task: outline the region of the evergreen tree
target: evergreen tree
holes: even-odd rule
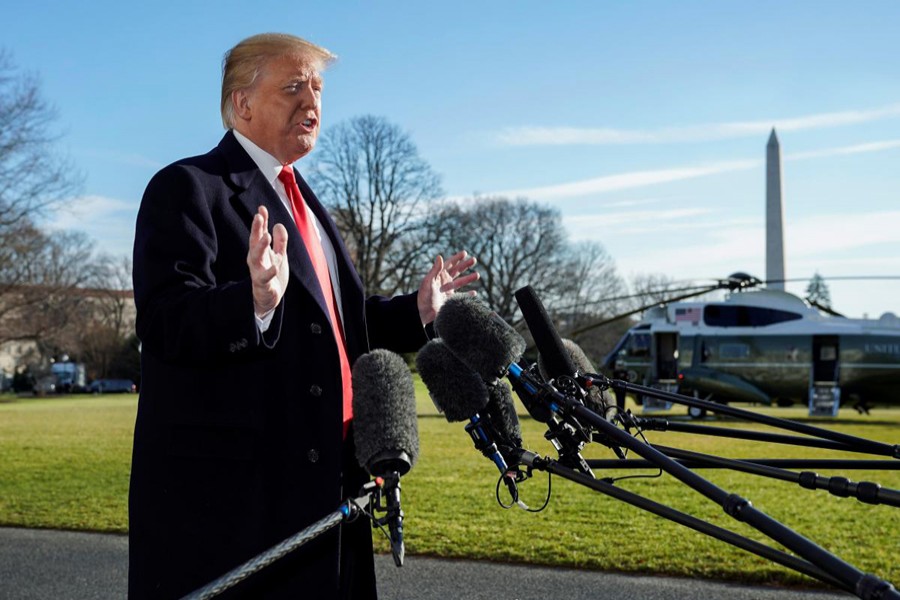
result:
[[[811,279],[806,289],[806,300],[813,304],[816,304],[830,308],[831,304],[830,291],[823,277],[817,271]]]

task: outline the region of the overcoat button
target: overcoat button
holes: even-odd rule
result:
[[[317,334],[317,335],[322,333],[322,327],[317,323],[311,323],[310,325],[310,329],[313,334]]]
[[[310,389],[310,394],[313,396],[318,397],[322,395],[322,391],[323,391],[321,387],[317,385],[313,385]]]
[[[317,462],[319,458],[319,454],[317,450],[315,449],[310,449],[307,453],[307,457],[309,461],[309,462],[313,463]]]

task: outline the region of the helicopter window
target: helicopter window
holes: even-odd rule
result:
[[[650,346],[651,336],[648,334],[633,334],[630,339],[627,347],[629,356],[638,357],[650,356]]]
[[[711,305],[707,306],[704,312],[704,321],[706,325],[724,327],[759,327],[792,320],[800,319],[801,315],[793,312],[776,309],[747,306]]]
[[[834,346],[822,346],[820,350],[820,361],[833,361],[837,359],[837,348]]]
[[[747,344],[735,343],[729,343],[727,344],[721,344],[719,348],[719,354],[721,359],[731,359],[748,358],[750,355],[750,348]]]

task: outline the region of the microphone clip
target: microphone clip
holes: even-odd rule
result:
[[[373,526],[381,528],[387,525],[389,529],[388,536],[395,565],[399,567],[403,565],[405,554],[405,548],[403,538],[403,522],[404,514],[401,507],[400,493],[401,489],[399,471],[389,471],[384,475],[375,477],[375,486],[372,492],[371,506]],[[384,513],[384,516],[376,517],[376,513]]]

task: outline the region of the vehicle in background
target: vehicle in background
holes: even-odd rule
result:
[[[99,379],[92,382],[87,387],[87,391],[94,394],[107,393],[133,393],[137,392],[135,383],[128,379]]]
[[[69,393],[86,391],[86,371],[84,363],[76,363],[68,360],[67,356],[63,355],[62,360],[51,365],[51,376],[53,377],[55,385],[55,391],[59,393]]]
[[[799,402],[808,405],[810,416],[836,416],[844,398],[862,413],[874,405],[900,403],[900,318],[888,312],[879,319],[852,319],[823,312],[790,293],[768,289],[733,292],[722,302],[674,302],[646,310],[640,323],[630,329],[604,361],[604,367],[617,378],[721,402],[736,401],[784,405]],[[669,409],[669,405],[647,398],[643,409]],[[732,278],[753,279],[743,274],[734,274]],[[688,411],[697,418],[706,411]]]
[[[36,380],[32,389],[32,393],[36,396],[45,396],[49,394],[55,394],[58,390],[55,377],[53,376],[45,376]]]

